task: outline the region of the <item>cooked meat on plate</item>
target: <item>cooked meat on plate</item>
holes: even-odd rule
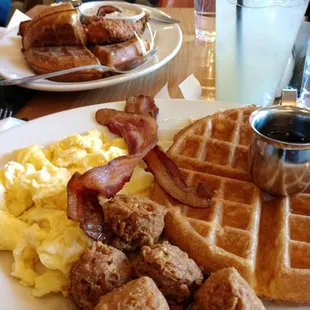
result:
[[[217,310],[223,309],[228,310],[261,310],[265,309],[262,303],[248,283],[244,280],[235,268],[231,267],[229,268],[221,269],[209,277],[195,295],[195,301],[191,310],[208,310],[212,309]]]
[[[145,245],[151,245],[155,244],[162,233],[164,226],[164,219],[166,212],[165,208],[162,206],[145,197],[132,195],[117,195],[103,205],[104,217],[105,225],[111,228],[115,236],[112,241],[112,245],[122,250],[134,250]]]
[[[79,308],[86,310],[91,310],[96,306],[101,296],[110,292],[115,288],[118,288],[132,279],[131,265],[125,254],[117,249],[110,246],[105,245],[100,242],[94,242],[92,247],[88,248],[76,264],[72,267],[70,275],[70,281],[68,288],[69,296]]]
[[[118,20],[106,19],[101,16],[92,16],[86,20],[83,24],[87,38],[88,44],[106,44],[117,43],[127,41],[135,37],[134,31],[139,35],[145,31],[146,25],[149,20],[149,16],[146,15],[136,22],[132,22],[127,20]]]
[[[147,246],[143,247],[137,258],[133,260],[133,265],[135,272],[138,276],[148,276],[153,279],[163,294],[167,297],[178,301],[179,302],[183,301],[189,297],[192,291],[202,284],[203,276],[202,271],[194,261],[188,257],[188,255],[177,247],[172,245],[165,241],[165,242],[149,247]]]
[[[99,303],[94,310],[169,310],[169,307],[164,297],[157,287],[153,280],[148,277],[142,277],[128,283],[121,287],[114,290],[110,293],[102,297],[101,298]]]

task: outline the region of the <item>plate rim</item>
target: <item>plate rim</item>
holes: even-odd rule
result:
[[[78,111],[89,110],[94,110],[103,107],[111,108],[113,106],[124,105],[126,101],[124,100],[118,100],[120,101],[104,102],[96,104],[78,107],[56,112],[36,118],[32,120],[23,123],[17,126],[11,128],[0,133],[0,138],[9,133],[19,130],[23,125],[23,129],[24,127],[30,124],[32,125],[38,122],[40,122],[44,119],[45,120],[56,117],[60,115],[70,114]],[[156,103],[160,109],[160,105],[165,103],[168,104],[177,104],[179,101],[184,103],[188,102],[195,105],[198,104],[215,104],[220,105],[222,104],[227,105],[231,105],[231,109],[238,108],[245,105],[240,103],[227,101],[223,100],[209,100],[193,99],[195,100],[189,99],[158,99],[154,98]],[[204,117],[211,114],[205,114],[201,117]],[[218,110],[223,109],[219,107]],[[0,156],[1,158],[1,151]]]

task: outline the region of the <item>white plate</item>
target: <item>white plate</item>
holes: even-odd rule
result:
[[[11,158],[9,154],[12,150],[32,144],[46,145],[52,142],[60,139],[67,135],[86,132],[87,130],[101,127],[94,121],[94,113],[100,108],[112,108],[123,109],[124,103],[110,103],[90,106],[66,111],[54,114],[25,123],[0,134],[0,168]],[[31,290],[18,284],[17,280],[10,276],[12,260],[12,254],[8,253],[0,252],[0,310],[12,309],[25,310],[41,310],[76,309],[69,301],[60,295],[48,296],[42,299],[38,299],[31,296]],[[159,128],[159,140],[170,141],[177,131],[189,123],[190,117],[196,119],[208,114],[212,114],[222,109],[236,108],[241,106],[240,104],[224,102],[196,101],[183,100],[157,100],[156,103],[160,109],[158,120]],[[310,310],[310,307],[287,307],[283,305],[277,305],[270,303],[266,304],[267,309],[283,309],[287,310],[298,309],[306,309]]]
[[[182,44],[182,33],[178,24],[168,24],[151,20],[151,24],[152,30],[156,32],[155,44],[159,49],[158,53],[149,61],[133,72],[123,75],[114,76],[98,80],[72,83],[56,82],[45,80],[38,80],[28,84],[20,85],[26,88],[34,89],[44,91],[74,91],[94,89],[110,86],[132,80],[154,71],[164,65],[176,55]],[[28,66],[21,52],[21,37],[17,35],[18,27],[10,30],[0,42],[0,76],[11,79],[29,76],[35,74]],[[154,8],[146,7],[151,11],[168,16],[168,15]],[[94,6],[98,6],[98,2],[91,2]],[[144,35],[148,39],[148,29]],[[91,3],[87,3],[88,7]]]

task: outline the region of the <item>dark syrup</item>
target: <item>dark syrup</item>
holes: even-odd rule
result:
[[[310,143],[310,138],[308,137],[306,137],[298,133],[284,131],[278,130],[274,130],[276,131],[262,132],[262,134],[272,139],[277,140],[282,142],[295,143]]]

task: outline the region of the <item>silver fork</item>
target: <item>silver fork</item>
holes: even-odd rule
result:
[[[0,111],[0,120],[2,120],[6,118],[8,118],[12,116],[12,110],[6,108],[4,109],[1,108]]]
[[[45,79],[71,73],[77,72],[82,70],[99,69],[105,71],[116,72],[114,73],[124,74],[132,72],[136,70],[143,64],[150,60],[158,52],[158,48],[154,48],[154,49],[147,53],[147,55],[138,58],[128,63],[121,65],[116,68],[102,65],[94,65],[82,66],[64,70],[53,72],[46,74],[39,75],[35,75],[23,78],[15,79],[10,79],[0,80],[0,86],[5,86],[22,84],[31,82],[40,79]]]

